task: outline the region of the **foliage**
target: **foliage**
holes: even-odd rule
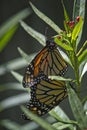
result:
[[[80,96],[81,90],[81,85],[83,77],[85,74],[87,70],[87,49],[85,49],[87,46],[87,42],[86,40],[78,51],[78,45],[79,45],[82,34],[83,27],[84,23],[85,11],[85,5],[86,1],[84,0],[74,0],[73,15],[73,21],[71,21],[69,17],[65,7],[63,1],[62,2],[64,13],[65,18],[64,23],[65,30],[63,31],[51,20],[40,11],[31,3],[30,4],[33,10],[36,14],[40,18],[45,22],[51,26],[58,34],[54,37],[56,44],[65,50],[65,51],[66,52],[61,54],[64,55],[64,58],[69,64],[73,70],[75,76],[72,80],[72,78],[65,78],[57,76],[50,76],[50,78],[58,80],[62,80],[66,81],[69,102],[71,107],[71,109],[75,118],[75,120],[71,120],[61,108],[57,106],[57,107],[53,109],[49,112],[50,116],[51,117],[55,118],[56,122],[57,123],[52,123],[52,125],[46,121],[35,115],[22,106],[21,108],[24,113],[30,118],[36,122],[44,128],[44,129],[49,130],[64,130],[65,128],[71,130],[78,130],[76,129],[82,130],[86,130],[87,128],[87,116],[84,108],[86,107],[86,112],[87,110],[87,97],[86,97],[82,100]],[[15,70],[25,66],[25,64],[30,62],[33,56],[34,58],[35,54],[32,54],[28,56],[24,51],[19,48],[17,49],[22,57],[23,58],[17,59],[15,60],[0,66],[1,74],[2,75],[9,71],[14,69],[14,65],[17,61],[18,60],[18,64],[15,66]],[[25,102],[26,101],[30,99],[28,98],[27,100],[27,92],[23,94],[17,95],[1,101],[0,106],[0,111],[4,111],[3,110],[20,104]],[[39,126],[36,125],[35,127],[29,123],[24,126],[22,126],[14,122],[7,120],[3,120],[2,119],[1,124],[2,125],[10,130],[21,130],[19,129],[28,130],[30,127],[32,130]],[[20,21],[21,26],[22,26],[27,33],[28,33],[34,38],[39,41],[40,44],[45,45],[45,36],[35,30],[22,21]],[[18,74],[17,72],[11,71],[11,74],[16,78],[19,83],[14,83],[13,82],[13,86],[19,86],[22,81],[22,75]],[[8,84],[5,88],[6,85],[4,84],[0,86],[0,91],[4,91],[8,89],[13,89],[15,88],[9,86],[12,85],[12,84]],[[75,83],[74,84],[76,91],[76,92],[73,90],[69,82]],[[19,87],[19,92],[21,89],[24,93],[25,89],[20,88]],[[82,101],[84,101],[84,106],[82,102]],[[6,30],[9,35],[8,30]],[[18,91],[18,88],[14,87],[17,89]],[[19,100],[21,97],[21,101]],[[22,67],[21,65],[22,62]]]
[[[0,26],[0,52],[1,52],[10,40],[16,31],[19,25],[19,23],[18,25],[19,21],[25,18],[29,15],[31,14],[31,10],[29,9],[25,9],[21,11],[10,18],[4,23]]]

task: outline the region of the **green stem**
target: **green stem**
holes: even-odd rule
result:
[[[69,57],[69,59],[70,59],[74,70],[76,83],[77,89],[76,87],[78,95],[79,99],[80,98],[80,94],[81,90],[80,91],[81,87],[80,89],[81,86],[79,74],[79,67],[78,56],[82,51],[81,49],[79,53],[77,53],[76,44],[76,40],[71,41],[71,36],[70,39],[67,37],[68,41],[70,41],[70,45],[72,46],[73,50],[74,51],[67,51],[67,53]],[[83,46],[83,49],[84,47],[87,43],[86,42]]]
[[[79,98],[80,96],[80,86],[79,73],[79,68],[78,59],[75,52],[73,52],[73,59],[74,65],[73,63],[74,66],[75,76],[77,83],[76,81],[78,94]]]
[[[79,66],[77,52],[75,44],[76,46],[76,39],[74,42],[73,40],[71,44],[73,49],[73,50],[70,55],[71,63],[72,63],[75,74],[76,83],[77,87],[78,96],[80,97],[80,86],[79,73]]]
[[[75,49],[74,48],[72,52],[67,52],[68,55],[71,61],[75,74],[76,83],[78,95],[80,98],[80,85],[79,74],[79,70],[78,57],[77,57]]]

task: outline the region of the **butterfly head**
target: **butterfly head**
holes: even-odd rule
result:
[[[51,49],[51,51],[55,48],[57,47],[56,43],[55,43],[53,38],[48,39],[46,40],[46,44],[48,47],[50,51]]]

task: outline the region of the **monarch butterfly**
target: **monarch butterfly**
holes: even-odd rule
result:
[[[46,75],[42,74],[41,74],[35,79],[37,82],[37,83],[30,87],[31,91],[31,98],[28,105],[27,106],[28,109],[34,113],[40,116],[41,116],[47,113],[53,108],[59,104],[67,95],[66,86],[64,81],[60,81],[54,80],[49,79]],[[25,117],[26,120],[28,118],[24,115],[22,115]]]
[[[67,65],[60,53],[57,47],[56,43],[55,43],[53,38],[50,39],[49,38],[46,42],[46,45],[35,57],[28,66],[25,71],[25,74],[23,78],[23,85],[24,87],[28,87],[34,85],[35,81],[34,79],[38,76],[40,72],[42,72],[46,75],[48,76],[51,75],[60,75],[60,76],[64,74],[64,73],[67,69]]]

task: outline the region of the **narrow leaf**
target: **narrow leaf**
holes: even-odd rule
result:
[[[86,60],[87,60],[87,49],[85,50],[84,50],[80,56],[78,58],[79,64],[80,64]]]
[[[80,16],[80,0],[74,0],[73,11],[73,20],[75,21],[77,16]]]
[[[24,94],[17,95],[10,97],[9,97],[4,100],[0,102],[0,111],[13,107],[26,102],[29,101],[30,97],[29,93],[22,93]],[[21,100],[20,101],[20,99],[21,99]]]
[[[87,97],[86,95],[86,100],[83,101],[85,101],[84,106],[84,110],[86,110],[86,116],[87,114]]]
[[[85,18],[85,10],[86,4],[86,0],[74,0],[73,13],[73,20],[75,21],[77,16],[81,16],[84,20]],[[76,45],[77,47],[81,39],[82,35],[83,28],[84,22],[83,20],[82,30],[81,28],[81,30],[76,43]]]
[[[8,43],[11,39],[16,31],[18,27],[18,25],[16,25],[14,26],[4,34],[4,35],[0,40],[0,50],[1,52]]]
[[[67,33],[68,35],[69,31],[69,28],[66,23],[66,21],[64,21],[64,26],[65,30]]]
[[[1,123],[1,125],[10,130],[20,130],[21,126],[20,124],[19,126],[19,124],[9,120],[2,120]]]
[[[86,0],[80,0],[80,4],[79,15],[83,17],[84,19],[85,15],[85,10],[86,4]]]
[[[82,16],[84,20],[85,14],[85,12],[86,0],[74,0],[73,13],[73,18],[74,22],[77,16]]]
[[[75,121],[71,121],[64,111],[58,106],[56,107],[49,112],[50,115],[59,121],[64,123],[68,123],[75,124],[73,123],[77,124],[76,123]]]
[[[75,26],[73,30],[72,35],[71,41],[76,41],[77,38],[82,28],[83,22],[83,20],[81,16],[79,21]]]
[[[18,21],[27,17],[27,16],[31,14],[31,9],[27,8],[29,9],[25,9],[16,14],[7,20],[4,24],[0,26],[0,38],[10,29],[14,26],[20,22]]]
[[[67,128],[69,128],[69,130],[75,130],[73,126],[70,124],[65,124],[61,122],[57,122],[59,123],[54,123],[53,126],[58,130],[63,130]]]
[[[21,56],[28,62],[29,60],[29,55],[24,52],[19,46],[18,49],[18,50]]]
[[[23,76],[18,73],[14,71],[11,71],[12,76],[13,75],[15,79],[21,83],[22,83]]]
[[[20,124],[20,125],[17,123],[11,120],[2,120],[1,123],[1,125],[10,130],[30,130],[28,129],[33,130],[34,130],[39,127],[38,126],[36,123],[32,122],[25,124]]]
[[[82,78],[84,73],[82,74],[84,68],[86,63],[87,63],[87,59],[81,63],[79,67],[79,70],[80,82]]]
[[[86,112],[86,116],[87,114],[87,96],[85,96],[82,100],[83,105],[84,103],[84,109]]]
[[[60,33],[62,31],[53,21],[40,11],[30,2],[30,4],[32,8],[37,15],[39,17],[45,22],[52,28],[54,29],[52,30],[54,30],[58,33]]]
[[[19,91],[17,90],[22,91],[26,91],[26,89],[22,87],[21,88],[21,83],[13,82],[9,82],[11,83],[0,84],[0,92],[2,92],[8,90],[16,90]]]
[[[1,65],[0,66],[0,75],[4,75],[6,73],[11,71],[12,70],[16,70],[24,67],[30,63],[32,59],[32,57],[33,59],[36,54],[37,53],[35,53],[31,54],[29,56],[28,64],[25,59],[21,58],[13,59],[12,61],[8,61],[8,62]]]
[[[62,44],[62,40],[61,42],[58,38],[54,38],[55,43],[56,43],[61,47],[66,50],[71,51],[74,49],[68,45],[67,45],[63,43]]]
[[[64,0],[61,0],[64,12],[65,21],[67,22],[70,21],[69,17],[64,4],[63,1]]]
[[[61,76],[49,76],[49,78],[53,79],[51,80],[56,80],[67,81],[71,81],[73,80],[69,78],[65,78]]]
[[[32,59],[33,59],[36,54],[36,53],[31,54],[29,55],[25,53],[22,49],[18,47],[18,50],[20,54],[27,62],[29,64]]]
[[[33,130],[40,129],[38,127],[40,126],[34,122],[29,122],[31,123],[28,123],[24,125],[21,126],[21,130],[30,130],[28,129]],[[56,120],[54,119],[49,116],[46,118],[49,123],[51,124]]]
[[[63,2],[63,0],[61,0],[63,8],[65,20],[64,21],[64,26],[67,33],[69,32],[69,29],[66,23],[70,21],[67,11]]]
[[[66,53],[63,51],[59,49],[61,48],[58,48],[59,51],[62,56],[66,62],[72,66],[72,64]]]
[[[26,22],[20,21],[21,26],[23,27],[25,31],[38,41],[40,43],[44,46],[45,46],[45,42],[46,42],[45,36],[35,30],[25,23]]]
[[[81,56],[81,53],[85,50],[83,49],[87,48],[87,39],[83,44],[82,46],[76,55],[79,57],[80,54]]]
[[[81,102],[72,88],[68,85],[67,87],[69,88],[67,89],[68,91],[69,100],[72,111],[76,120],[77,120],[78,124],[78,126],[82,129],[80,130],[85,130],[83,129],[87,128],[87,118],[85,114],[84,115],[84,110],[82,106]]]
[[[19,58],[15,59],[11,60],[13,61],[8,61],[8,62],[1,65],[0,66],[0,75],[2,75],[6,73],[12,71],[10,70],[15,70],[23,67],[26,66],[27,63],[26,62],[23,58]]]
[[[29,122],[31,123],[24,124],[21,126],[21,130],[30,130],[28,129],[33,130],[39,129],[37,128],[40,126],[37,126],[39,125],[34,122]]]
[[[80,78],[80,82],[82,79],[82,78],[87,71],[87,62],[86,62],[81,73]]]
[[[77,125],[76,124],[78,123],[69,119],[69,118],[63,110],[58,106],[57,107],[53,109],[48,113],[57,120],[59,121],[57,122],[60,122],[64,124],[68,124],[72,127],[71,128],[73,128],[73,124]],[[73,129],[71,129],[71,130],[72,130]]]
[[[27,116],[29,118],[33,120],[43,127],[45,130],[57,130],[55,128],[48,123],[46,123],[48,122],[44,120],[31,112],[24,107],[22,106],[21,108],[23,111]]]

